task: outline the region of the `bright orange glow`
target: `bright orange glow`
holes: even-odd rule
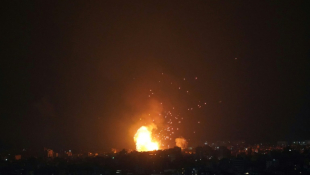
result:
[[[186,141],[187,140],[182,137],[179,138],[177,138],[175,139],[176,145],[176,146],[180,147],[182,150],[187,148],[188,142]]]
[[[158,150],[159,148],[159,143],[155,141],[152,140],[152,131],[154,127],[154,126],[151,125],[147,127],[145,126],[140,127],[137,131],[134,137],[134,141],[136,142],[136,150],[140,152],[145,151],[149,151]]]

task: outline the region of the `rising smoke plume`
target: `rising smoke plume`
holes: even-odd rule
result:
[[[180,138],[176,138],[176,140],[175,138],[176,146],[180,147],[182,150],[187,148],[188,143],[185,138],[181,137]]]

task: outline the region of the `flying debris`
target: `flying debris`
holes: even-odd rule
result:
[[[153,97],[149,99],[150,102],[157,101],[155,110],[150,110],[146,114],[149,118],[140,117],[140,123],[143,118],[144,127],[139,128],[133,140],[136,142],[136,147],[137,151],[142,151],[155,150],[159,149],[159,145],[172,145],[171,141],[175,140],[177,135],[183,135],[185,131],[182,129],[189,123],[196,123],[200,124],[201,122],[195,119],[195,116],[191,116],[191,118],[186,118],[186,115],[193,114],[195,108],[195,115],[199,113],[200,109],[204,108],[207,103],[200,100],[196,99],[197,95],[193,86],[198,84],[192,84],[191,78],[186,81],[186,78],[181,78],[181,81],[171,81],[168,76],[162,76],[159,78],[153,79],[151,83],[146,84],[153,84],[153,86],[149,86],[146,90],[148,97]],[[158,124],[159,130],[154,130],[147,125],[147,121],[153,122],[153,124]],[[174,99],[170,97],[170,93],[173,94],[173,92],[177,92],[179,97],[178,101],[174,101]],[[199,78],[195,75],[192,80],[194,81]],[[158,75],[165,75],[161,71]],[[187,122],[181,122],[185,118]],[[191,128],[187,128],[187,130],[191,131]],[[156,83],[161,83],[159,84],[156,87]],[[197,131],[193,131],[194,135]],[[183,90],[181,92],[181,86]],[[186,139],[190,141],[190,138]],[[177,87],[179,91],[176,90]],[[187,142],[187,141],[183,138]]]

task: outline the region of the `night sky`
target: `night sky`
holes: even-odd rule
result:
[[[1,48],[0,145],[9,145],[13,147],[41,147],[83,149],[134,148],[133,135],[140,126],[154,122],[158,127],[157,132],[168,127],[173,127],[175,132],[171,144],[174,138],[182,136],[188,140],[190,145],[197,145],[209,140],[245,140],[255,142],[287,140],[310,139],[310,111],[309,76],[310,72],[309,3],[301,1],[156,1],[74,1],[70,2],[54,1],[12,1],[2,6]],[[174,114],[168,116],[169,111]]]

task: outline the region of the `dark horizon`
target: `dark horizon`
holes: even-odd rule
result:
[[[110,1],[89,3],[81,1],[73,3],[57,1],[31,2],[10,1],[1,15],[5,18],[2,30],[3,40],[1,85],[0,130],[0,144],[16,147],[41,147],[83,149],[118,148],[135,148],[133,137],[136,130],[143,125],[148,125],[154,121],[158,128],[154,133],[158,134],[161,130],[168,135],[167,127],[174,128],[171,140],[164,140],[165,145],[173,145],[173,138],[184,137],[190,144],[198,145],[207,140],[246,140],[250,142],[274,142],[280,140],[310,140],[310,109],[309,77],[310,73],[310,50],[308,2],[302,1],[257,1],[249,3],[238,1],[221,3],[217,2],[153,1],[133,2]]]

